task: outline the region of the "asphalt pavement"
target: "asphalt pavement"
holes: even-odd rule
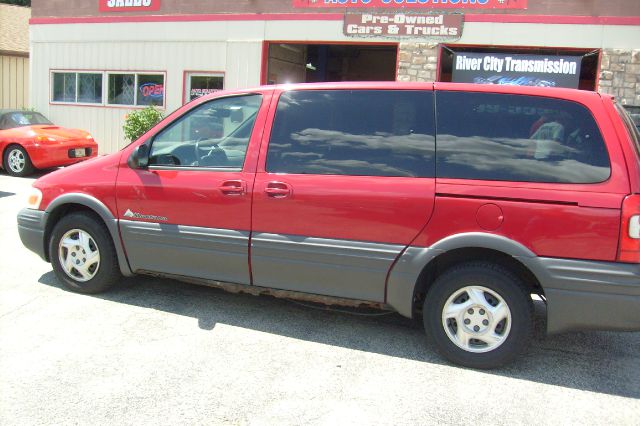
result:
[[[506,368],[492,371],[476,371],[451,365],[438,356],[419,324],[395,314],[372,316],[373,310],[329,311],[280,299],[227,293],[220,290],[173,281],[144,277],[128,278],[114,291],[96,296],[77,295],[63,289],[48,264],[22,246],[17,233],[16,214],[25,203],[26,193],[34,179],[10,177],[0,171],[0,425],[63,424],[173,425],[178,424],[322,425],[531,424],[591,424],[640,425],[640,333],[588,332],[544,337],[544,304],[536,304],[536,337],[528,353]]]

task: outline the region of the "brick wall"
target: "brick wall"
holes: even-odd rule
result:
[[[624,105],[633,105],[640,106],[640,50],[604,49],[602,53],[601,64],[601,71],[599,83],[599,90],[603,93],[613,94]]]

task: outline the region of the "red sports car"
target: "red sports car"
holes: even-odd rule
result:
[[[2,167],[11,176],[25,176],[31,173],[36,169],[42,169],[73,164],[97,156],[98,150],[97,144],[88,132],[77,129],[69,129],[56,126],[38,112],[19,110],[0,110],[0,153],[2,153]]]

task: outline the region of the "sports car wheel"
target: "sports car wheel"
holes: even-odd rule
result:
[[[28,154],[23,147],[16,145],[12,145],[5,150],[3,162],[3,167],[9,175],[14,176],[22,177],[30,174],[35,170]]]

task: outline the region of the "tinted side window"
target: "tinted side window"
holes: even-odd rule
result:
[[[262,95],[246,95],[212,100],[193,109],[183,115],[157,135],[152,142],[149,164],[159,166],[219,167],[242,168],[257,114],[261,104]]]
[[[437,176],[447,178],[566,183],[595,183],[607,180],[610,174],[610,163],[605,144],[591,113],[583,106],[574,102],[549,98],[513,95],[457,92],[437,92]]]
[[[433,96],[432,92],[371,90],[353,91],[340,90],[314,91],[292,91],[281,94],[269,143],[266,168],[268,172],[302,174],[325,174],[379,176],[434,177],[434,127]]]
[[[615,107],[619,115],[623,121],[636,147],[636,151],[640,154],[640,114],[634,114],[635,118],[631,115],[632,114],[619,104],[615,102]]]

